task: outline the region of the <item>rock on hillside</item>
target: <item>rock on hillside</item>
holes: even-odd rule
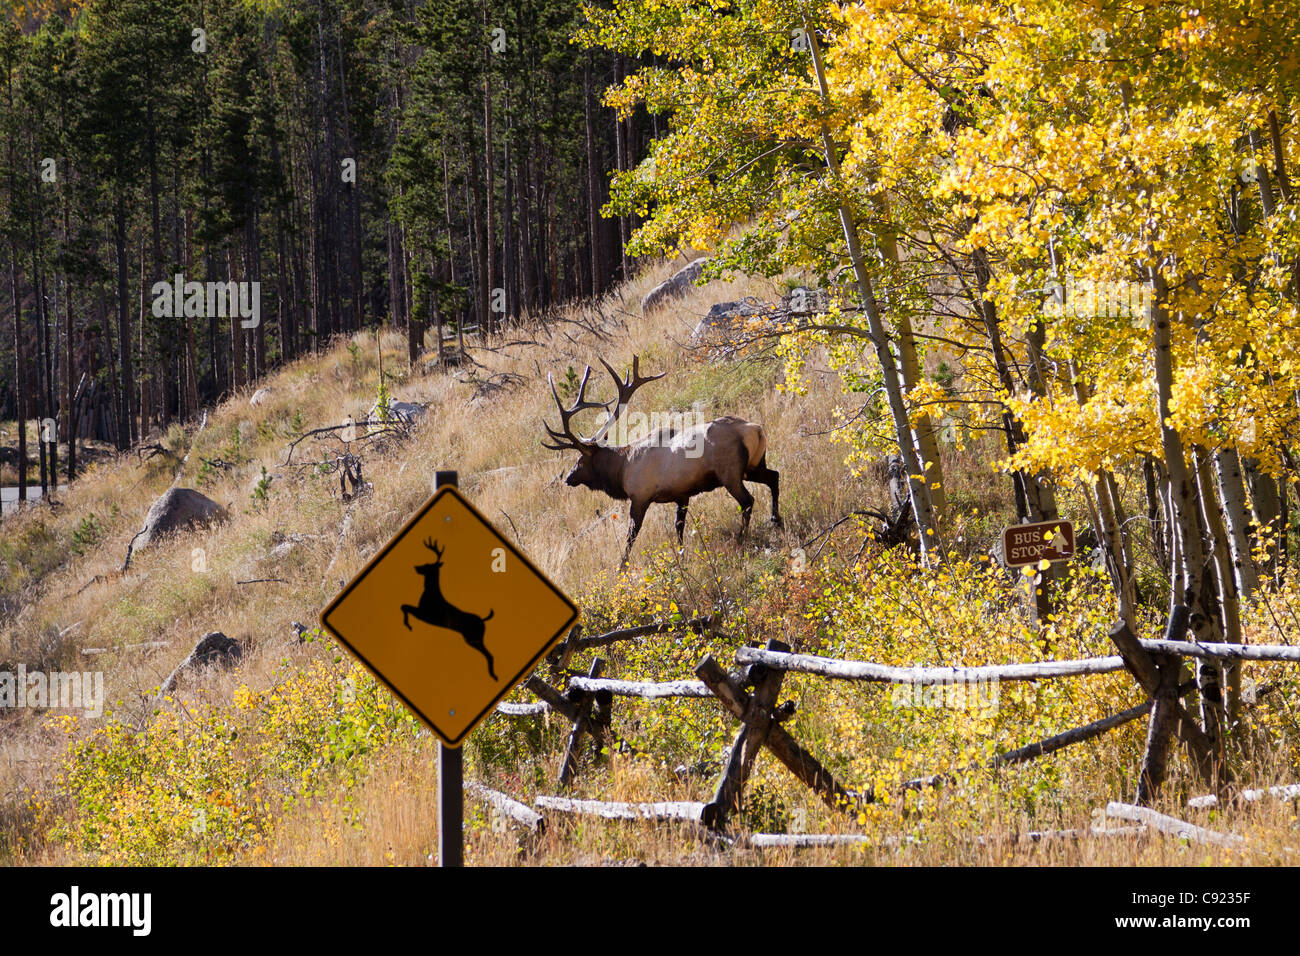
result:
[[[652,288],[642,299],[641,304],[642,313],[647,314],[672,300],[685,295],[700,276],[702,268],[710,261],[710,257],[703,257],[688,264],[668,279]]]
[[[374,405],[367,413],[366,418],[367,423],[381,423],[385,421],[402,421],[410,423],[420,422],[427,414],[427,408],[419,404],[401,401],[391,401],[388,406],[386,419],[381,414],[378,404]]]
[[[713,305],[692,333],[691,345],[719,344],[728,343],[742,334],[747,321],[773,312],[773,306],[753,298],[720,303]]]
[[[210,522],[224,520],[227,516],[226,510],[211,499],[196,490],[184,488],[171,488],[155,501],[147,513],[144,526],[133,545],[134,550],[145,548],[158,539],[168,534]]]

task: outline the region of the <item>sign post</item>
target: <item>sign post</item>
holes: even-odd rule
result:
[[[450,747],[440,739],[438,743],[438,765],[439,809],[438,830],[439,850],[438,861],[440,867],[463,867],[463,752],[459,746]],[[454,471],[436,471],[435,482],[435,492],[444,487],[458,487],[458,472]]]
[[[463,741],[511,689],[527,677],[542,658],[577,620],[578,610],[571,600],[459,493],[456,471],[441,471],[436,474],[434,494],[344,588],[320,616],[322,626],[439,737],[439,861],[442,866],[462,866],[463,834]]]
[[[1057,520],[1043,522],[1013,525],[1004,529],[1002,537],[1003,559],[1007,568],[1041,566],[1043,561],[1050,562],[1041,572],[1033,593],[1035,614],[1041,628],[1052,610],[1052,570],[1049,564],[1070,560],[1075,554],[1075,541],[1073,525],[1070,521]]]

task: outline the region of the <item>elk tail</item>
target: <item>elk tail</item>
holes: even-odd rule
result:
[[[494,613],[494,609],[489,611],[489,614],[481,619],[484,623],[492,617]]]

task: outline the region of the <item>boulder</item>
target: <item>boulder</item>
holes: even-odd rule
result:
[[[174,691],[181,675],[187,671],[208,666],[231,667],[242,658],[242,648],[239,643],[216,630],[204,635],[197,643],[191,652],[175,669],[160,687],[159,697]]]
[[[687,294],[701,274],[703,267],[710,261],[709,257],[703,257],[688,264],[668,279],[653,287],[641,300],[642,313],[647,314],[672,300]]]
[[[171,488],[155,501],[147,513],[144,527],[133,544],[134,549],[138,550],[148,546],[165,535],[215,521],[224,520],[227,516],[226,510],[211,499],[196,490],[184,488]]]
[[[389,401],[387,418],[381,417],[380,410],[377,403],[367,412],[366,421],[370,423],[381,423],[385,421],[403,421],[409,423],[414,423],[423,419],[428,414],[425,406],[413,403],[400,401]]]
[[[782,309],[793,315],[812,314],[826,311],[830,306],[829,293],[824,289],[796,286],[782,297],[781,303]]]
[[[747,299],[714,304],[691,335],[691,344],[696,345],[726,343],[735,339],[751,319],[771,313],[773,307],[749,296]]]

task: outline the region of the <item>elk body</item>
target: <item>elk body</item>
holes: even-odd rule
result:
[[[443,628],[459,633],[468,646],[483,654],[486,659],[489,673],[493,680],[497,680],[494,670],[494,658],[484,644],[485,622],[493,616],[495,610],[490,610],[486,617],[481,617],[455,607],[441,594],[440,573],[444,549],[440,549],[435,541],[426,540],[425,546],[436,555],[436,561],[416,566],[414,570],[424,578],[424,589],[418,605],[401,605],[405,627],[413,631],[409,620],[411,616],[431,626]]]
[[[682,428],[663,426],[626,445],[616,446],[604,443],[637,388],[664,375],[640,377],[638,359],[634,357],[630,374],[623,380],[605,360],[600,360],[614,380],[619,394],[609,402],[600,403],[584,397],[592,367],[586,367],[574,404],[566,409],[550,379],[552,390],[561,418],[560,430],[545,426],[552,441],[542,443],[550,449],[579,451],[580,458],[565,478],[570,487],[585,486],[630,503],[630,524],[622,564],[626,564],[650,504],[671,502],[677,506],[676,529],[679,545],[683,538],[688,505],[692,496],[724,487],[742,507],[741,537],[749,525],[754,499],[744,482],[764,483],[771,491],[773,523],[779,527],[779,473],[766,465],[767,438],[761,425],[731,416]],[[581,410],[603,408],[608,418],[592,438],[582,438],[571,428],[571,418]]]

